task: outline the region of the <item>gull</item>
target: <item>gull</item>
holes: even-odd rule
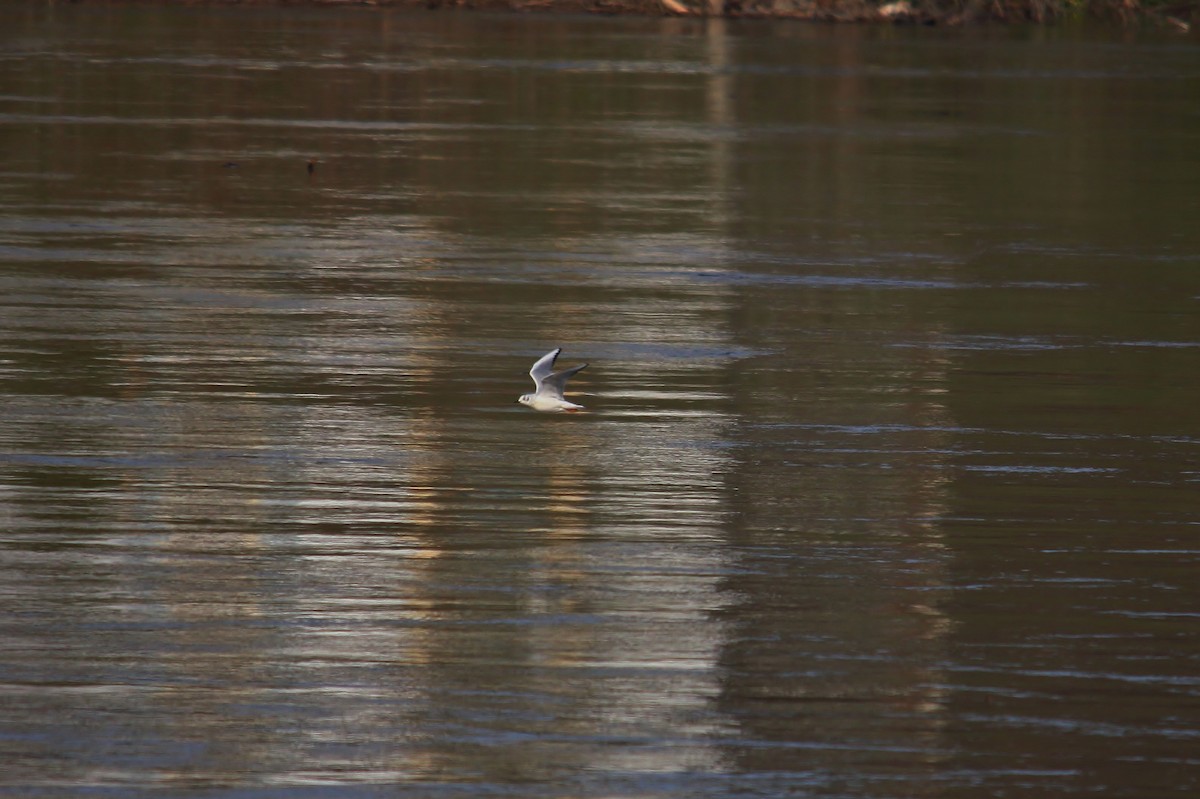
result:
[[[547,412],[578,412],[585,407],[565,400],[563,394],[567,380],[589,364],[585,364],[556,372],[551,372],[556,359],[561,352],[561,348],[556,348],[536,361],[530,371],[530,376],[535,380],[536,392],[520,396],[518,402],[538,411]]]

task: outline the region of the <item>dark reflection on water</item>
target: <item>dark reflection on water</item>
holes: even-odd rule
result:
[[[0,11],[0,520],[0,792],[17,795],[318,796],[1194,796],[1200,723],[1197,369],[1197,64],[1180,42],[1067,30],[946,32],[660,21],[329,12],[6,5]],[[592,362],[571,385],[588,415],[538,416],[515,404],[533,358],[561,344],[564,363]]]

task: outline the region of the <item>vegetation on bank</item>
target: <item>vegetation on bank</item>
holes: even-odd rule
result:
[[[627,13],[756,18],[783,18],[825,21],[881,22],[927,24],[960,24],[984,22],[1046,23],[1086,17],[1095,17],[1129,23],[1141,20],[1157,21],[1186,32],[1193,21],[1200,22],[1200,0],[393,0],[396,4],[464,8],[504,8],[521,11],[548,10],[574,10],[604,13]],[[366,2],[372,4],[386,4],[391,0],[317,0],[321,2]]]
[[[956,25],[985,22],[1048,23],[1091,16],[1126,23],[1145,21],[1160,24],[1181,32],[1189,32],[1193,23],[1200,23],[1200,0],[181,0],[195,4],[360,6],[500,10],[531,12],[575,12],[744,18],[791,19],[838,22],[871,22]]]

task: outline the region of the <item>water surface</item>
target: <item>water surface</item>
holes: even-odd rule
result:
[[[1200,788],[1200,600],[1198,596],[1200,301],[1200,70],[1191,43],[1147,33],[1061,29],[954,31],[628,19],[25,4],[0,9],[0,738],[0,792],[19,796],[324,797],[1191,796]],[[539,416],[516,404],[534,359],[559,345],[563,364],[591,363],[570,386],[587,415]]]

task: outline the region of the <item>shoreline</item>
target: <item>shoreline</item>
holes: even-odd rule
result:
[[[616,16],[681,17],[802,21],[840,23],[943,25],[950,26],[990,23],[1027,24],[1048,24],[1082,18],[1102,19],[1124,25],[1147,23],[1187,34],[1200,19],[1200,0],[173,0],[66,0],[73,5],[169,5],[241,7],[290,7],[480,11],[547,14],[576,13]]]

